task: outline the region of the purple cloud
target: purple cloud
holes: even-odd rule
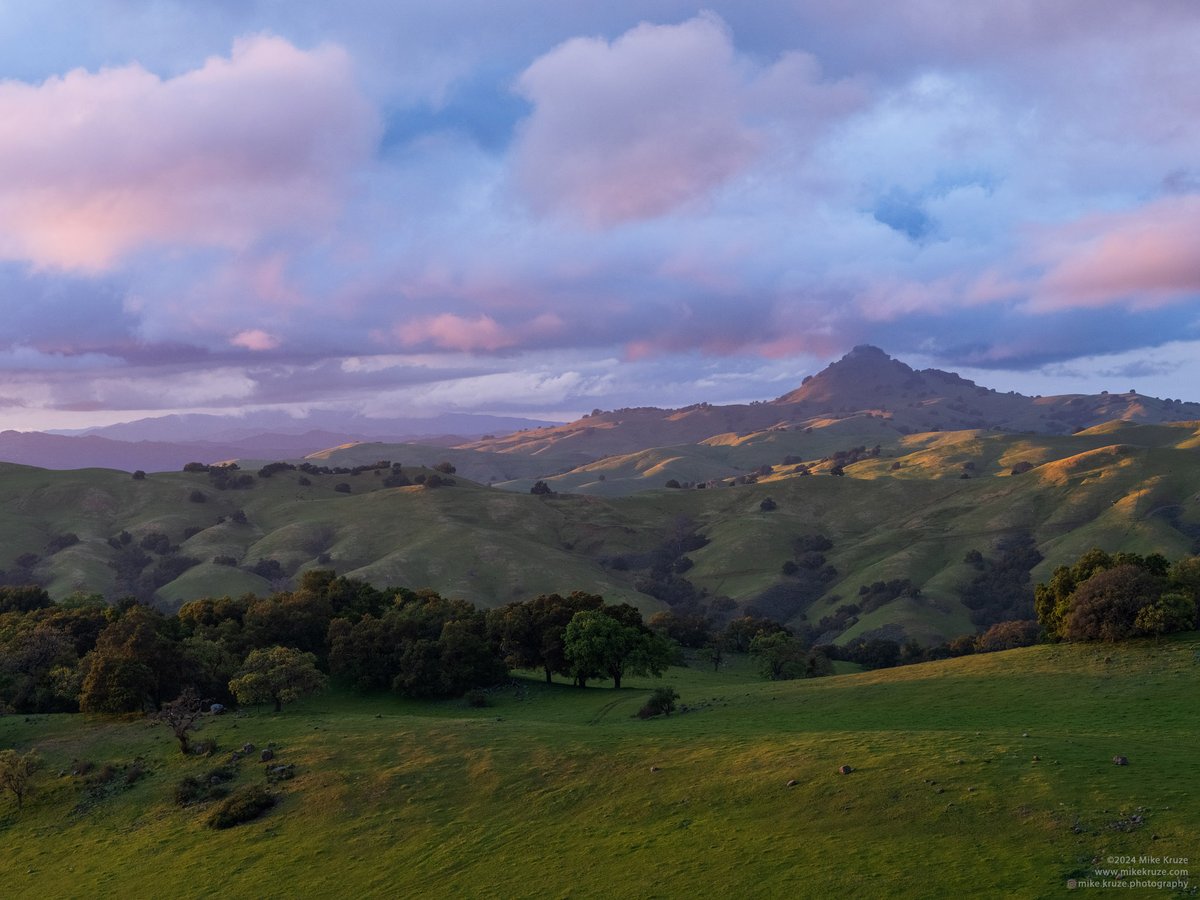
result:
[[[529,412],[773,396],[855,343],[872,342],[926,364],[974,365],[1015,387],[1025,370],[1065,384],[1115,371],[1164,377],[1134,357],[1200,338],[1196,153],[1200,143],[1200,14],[1191,0],[1140,7],[1108,0],[937,2],[715,2],[705,14],[678,0],[623,0],[601,5],[459,0],[422,7],[377,2],[277,3],[104,5],[48,0],[9,18],[0,33],[0,349],[5,395],[23,399],[3,420],[21,427],[61,409],[119,410],[319,403],[411,407],[435,402]]]

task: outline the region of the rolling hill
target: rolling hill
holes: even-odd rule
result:
[[[1,870],[6,897],[139,896],[250,895],[523,897],[778,896],[866,897],[1059,896],[1073,879],[1100,879],[1130,866],[1112,860],[1149,856],[1193,860],[1160,868],[1194,871],[1198,781],[1193,748],[1198,643],[1194,632],[1159,644],[1143,641],[1111,646],[1042,646],[851,675],[792,682],[763,682],[740,660],[716,674],[701,666],[667,672],[688,712],[643,721],[632,716],[657,681],[632,678],[624,689],[579,689],[523,677],[489,694],[489,708],[333,691],[272,713],[260,708],[211,719],[199,735],[222,748],[214,759],[182,757],[166,729],[145,721],[63,714],[0,717],[0,746],[38,750],[46,764],[22,812],[0,799]],[[177,806],[171,795],[183,776],[203,776],[245,744],[273,747],[277,762],[295,765],[295,778],[271,787],[280,801],[263,819],[220,832],[204,826],[213,804]],[[265,783],[257,751],[236,766],[235,786]]]
[[[1000,393],[939,369],[915,370],[874,347],[862,345],[776,400],[724,407],[701,403],[680,409],[637,408],[595,412],[568,424],[525,429],[448,449],[415,444],[356,443],[335,447],[310,456],[326,464],[352,466],[387,457],[426,466],[449,459],[466,478],[525,493],[540,479],[557,491],[614,497],[662,487],[670,481],[691,485],[754,475],[761,467],[812,463],[840,451],[878,446],[886,458],[907,454],[910,436],[965,432],[999,432],[1006,435],[1067,436],[1115,422],[1145,425],[1200,420],[1200,403],[1146,397],[1133,393],[1039,397]],[[266,458],[257,455],[245,465],[260,465]]]
[[[816,623],[856,600],[873,583],[907,579],[919,590],[888,598],[829,628],[829,640],[884,633],[931,642],[978,629],[963,601],[963,587],[973,576],[968,550],[990,558],[1006,540],[1027,535],[1044,559],[1031,573],[1035,581],[1092,546],[1179,556],[1196,551],[1200,532],[1200,427],[1195,423],[1154,424],[1110,423],[1069,435],[1035,435],[976,430],[899,435],[884,449],[849,462],[833,477],[836,458],[771,467],[769,473],[704,489],[657,488],[615,497],[567,492],[541,496],[489,488],[455,473],[451,487],[385,486],[388,475],[399,470],[409,482],[435,473],[417,466],[338,475],[280,471],[266,478],[243,473],[246,487],[220,490],[205,472],[161,473],[139,480],[112,470],[51,471],[11,465],[0,465],[0,565],[8,582],[39,580],[60,598],[80,589],[116,596],[136,588],[167,608],[200,596],[270,591],[308,568],[325,567],[381,585],[427,586],[487,607],[552,591],[587,590],[655,612],[685,596],[707,602],[720,598],[795,623]],[[741,453],[747,447],[777,455],[814,436],[792,431],[758,439],[701,443],[692,456]],[[820,534],[831,542],[821,561],[834,569],[818,583],[784,567],[805,560],[796,540]],[[653,569],[668,551],[671,574],[666,585]],[[703,536],[682,553],[669,549],[692,533]],[[671,465],[691,464],[683,453]]]

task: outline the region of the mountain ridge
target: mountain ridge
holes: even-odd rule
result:
[[[372,419],[356,414],[321,409],[302,421],[279,411],[234,415],[185,414],[144,419],[67,435],[37,432],[0,433],[0,460],[58,469],[98,467],[153,471],[175,470],[188,462],[298,460],[315,456],[333,461],[338,452],[362,443],[364,452],[405,453],[407,458],[431,466],[441,449],[485,453],[491,462],[467,473],[481,482],[498,483],[534,476],[554,477],[616,457],[669,447],[729,444],[792,431],[835,433],[885,444],[911,434],[972,429],[1062,436],[1118,420],[1146,424],[1200,420],[1200,403],[1149,397],[1134,392],[1030,396],[981,386],[954,373],[932,368],[916,370],[873,345],[859,345],[815,374],[804,377],[799,386],[771,400],[722,405],[700,402],[674,409],[649,406],[595,411],[566,424],[508,417],[452,413],[426,419]],[[506,466],[493,464],[502,457],[526,457],[538,463]]]
[[[860,345],[816,374],[806,377],[799,387],[773,400],[727,405],[700,403],[676,409],[645,407],[595,411],[574,422],[474,442],[466,446],[498,452],[539,453],[554,447],[571,453],[583,463],[614,454],[702,441],[723,434],[745,435],[762,431],[809,427],[868,414],[897,434],[966,429],[987,429],[1044,434],[1068,434],[1117,419],[1148,424],[1200,419],[1200,403],[1147,397],[1134,392],[1029,396],[980,386],[954,373],[936,369],[915,370],[872,345]]]

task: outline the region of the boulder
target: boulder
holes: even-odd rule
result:
[[[853,767],[847,765],[843,765],[839,767],[838,772],[843,775],[848,775],[854,771]]]
[[[1119,766],[1125,766],[1129,765],[1129,761],[1127,757],[1121,755],[1113,756],[1113,764]]]
[[[261,761],[266,762],[272,760],[274,757],[274,751],[268,748],[261,751],[260,757]]]

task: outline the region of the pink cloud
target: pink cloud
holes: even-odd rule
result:
[[[504,326],[485,313],[473,318],[447,313],[419,319],[397,326],[394,330],[395,337],[406,347],[429,345],[438,349],[465,352],[494,352],[539,342],[562,331],[564,323],[556,314],[546,313],[518,326]]]
[[[251,329],[240,332],[230,339],[230,343],[235,346],[254,351],[266,351],[276,349],[281,343],[278,338],[260,329]]]
[[[346,173],[371,153],[379,130],[377,116],[357,90],[346,53],[331,45],[304,52],[279,37],[259,36],[237,41],[229,57],[210,58],[200,68],[165,80],[136,64],[90,72],[78,69],[36,85],[13,81],[0,82],[0,258],[28,261],[39,266],[101,271],[148,245],[175,244],[245,248],[265,233],[318,228],[336,213]]]
[[[1038,311],[1129,304],[1138,307],[1156,307],[1200,296],[1200,194],[1163,198],[1131,211],[1091,215],[1045,236],[1037,255],[1049,265],[1034,291],[1031,307]]]
[[[721,21],[710,14],[673,26],[641,24],[611,43],[597,38],[574,38],[536,60],[520,77],[517,89],[536,106],[520,133],[517,174],[532,206],[540,212],[566,212],[595,227],[664,214],[700,196],[742,170],[759,147],[757,135],[740,120],[739,105],[742,86],[730,39]]]
[[[811,54],[789,51],[768,67],[737,55],[730,33],[719,16],[707,12],[677,25],[639,24],[610,43],[600,38],[572,38],[534,61],[519,77],[516,89],[535,106],[519,132],[514,161],[518,182],[535,212],[564,214],[596,229],[661,216],[702,200],[744,171],[771,147],[779,148],[789,164],[813,142],[817,129],[830,119],[859,107],[867,95],[859,80],[823,81],[820,65]]]

